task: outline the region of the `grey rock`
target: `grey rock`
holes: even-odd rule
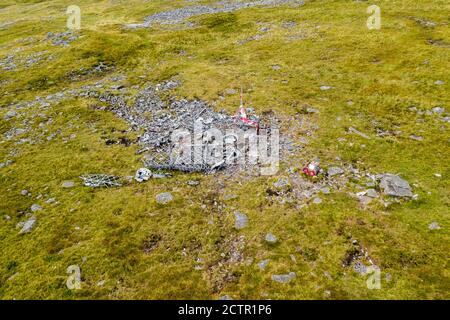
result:
[[[368,189],[367,191],[366,189],[365,195],[371,198],[375,198],[378,197],[378,194],[376,190],[374,189]]]
[[[431,111],[436,114],[440,114],[439,115],[445,112],[445,108],[438,106],[433,108],[432,107]]]
[[[237,93],[237,92],[236,90],[232,88],[229,88],[225,90],[225,94],[228,95],[232,95]]]
[[[439,85],[444,85],[445,83],[445,82],[441,80],[438,80],[434,82],[434,84]]]
[[[233,300],[232,297],[231,297],[228,295],[222,295],[224,296],[220,296],[219,299],[220,300]]]
[[[42,210],[42,207],[38,204],[33,204],[31,207],[31,211],[34,212]]]
[[[371,138],[367,135],[358,130],[353,127],[349,127],[349,132],[352,132],[366,139],[370,139]]]
[[[315,197],[312,202],[315,204],[319,204],[322,203],[322,199],[318,197]]]
[[[330,188],[328,187],[324,187],[319,190],[324,194],[330,194]]]
[[[297,25],[295,21],[284,21],[286,22],[282,22],[281,26],[284,28],[288,29],[292,29],[296,27]]]
[[[226,201],[238,198],[238,196],[234,194],[226,194],[226,196],[225,194],[223,198],[224,200],[225,201]]]
[[[272,244],[275,244],[277,241],[277,237],[271,233],[268,233],[267,235],[266,233],[265,240],[268,242]]]
[[[161,173],[152,173],[152,176],[150,176],[154,179],[162,179],[166,178],[170,176],[169,174]]]
[[[236,211],[234,212],[235,218],[235,228],[239,230],[245,228],[248,224],[248,218],[245,214],[238,212],[240,211]]]
[[[75,183],[72,181],[65,181],[62,183],[62,187],[65,188],[71,188],[75,186]]]
[[[5,114],[4,119],[6,120],[10,119],[16,116],[18,114],[15,111],[11,110],[10,110]]]
[[[319,113],[319,110],[315,108],[311,107],[307,107],[306,110],[307,113]]]
[[[277,71],[281,69],[281,66],[279,65],[273,65],[272,68],[273,70]]]
[[[410,186],[408,182],[400,178],[399,176],[391,174],[383,174],[380,181],[380,187],[384,193],[391,196],[402,197],[412,197],[413,195]]]
[[[19,234],[23,234],[31,232],[34,227],[35,227],[36,223],[36,218],[33,216],[28,220],[24,222],[22,227],[19,233]]]
[[[165,193],[161,193],[156,196],[156,201],[160,204],[166,204],[172,201],[173,199],[173,198],[172,194],[168,192],[163,192]]]
[[[288,283],[296,277],[296,273],[294,272],[290,272],[289,274],[273,275],[271,277],[273,281],[285,284],[286,283]]]
[[[21,195],[26,196],[30,193],[29,192],[28,190],[22,190],[21,193]]]
[[[201,183],[199,181],[195,180],[188,180],[187,183],[189,186],[197,186]]]
[[[260,261],[258,264],[259,269],[264,270],[265,270],[265,269],[268,265],[270,261],[270,259],[267,259]]]
[[[4,215],[4,219],[8,221],[11,220],[11,216],[7,215]]]
[[[330,167],[327,172],[329,176],[332,176],[339,175],[344,173],[344,170],[342,168],[338,167]]]
[[[321,86],[320,85],[320,90],[325,91],[330,90],[334,87],[326,85],[325,85]]]
[[[418,141],[422,141],[424,138],[421,136],[420,136],[413,134],[414,135],[410,135],[410,139]]]
[[[275,182],[274,181],[273,186],[278,189],[285,189],[289,188],[290,184],[288,179],[286,178],[280,178]]]
[[[372,202],[374,198],[364,195],[358,195],[360,203],[363,207],[367,206],[368,204]]]
[[[428,227],[430,231],[431,230],[437,230],[441,229],[440,225],[436,222],[431,222],[433,223],[430,223]]]

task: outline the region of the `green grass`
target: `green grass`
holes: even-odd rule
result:
[[[0,170],[0,299],[215,299],[224,294],[244,299],[448,299],[450,286],[448,262],[449,231],[449,125],[429,115],[419,122],[420,117],[407,110],[412,104],[425,111],[439,105],[450,111],[449,48],[427,44],[428,38],[450,43],[448,11],[450,7],[447,1],[374,1],[382,10],[382,30],[369,31],[366,26],[368,3],[349,1],[309,1],[303,7],[257,8],[190,19],[199,27],[186,30],[171,30],[164,26],[132,31],[122,28],[123,24],[141,22],[146,15],[185,5],[185,1],[81,1],[82,17],[81,38],[66,48],[52,46],[47,42],[28,43],[25,38],[43,39],[48,31],[65,31],[65,9],[71,2],[57,1],[8,1],[0,6],[0,25],[13,21],[12,25],[0,29],[0,59],[19,47],[23,56],[42,51],[54,54],[54,59],[12,72],[1,70],[0,81],[9,80],[2,87],[0,133],[22,125],[22,118],[3,120],[9,104],[96,82],[104,76],[122,73],[128,76],[127,87],[178,77],[183,83],[174,93],[180,97],[198,97],[215,103],[215,109],[235,112],[239,94],[217,98],[228,88],[246,88],[245,97],[259,113],[272,110],[278,117],[286,119],[297,114],[303,105],[308,104],[320,109],[319,115],[308,116],[309,125],[319,126],[307,146],[283,164],[276,177],[236,177],[175,174],[172,178],[132,184],[112,189],[91,189],[82,186],[78,176],[93,172],[132,176],[142,164],[136,146],[105,146],[105,138],[116,137],[128,126],[112,114],[91,109],[92,100],[70,99],[42,111],[54,118],[47,133],[60,132],[52,141],[34,145],[7,142],[0,143],[0,162],[10,159],[11,150],[19,151],[12,164]],[[372,173],[397,172],[412,184],[420,198],[386,207],[375,205],[365,209],[344,190],[321,196],[323,203],[298,209],[295,204],[281,204],[266,198],[266,189],[290,167],[298,168],[317,155],[325,166],[349,162]],[[381,269],[382,290],[368,290],[365,278],[341,264],[351,247],[351,239],[358,239]],[[19,235],[15,226],[34,203],[40,203],[44,209],[36,213],[38,224],[30,234]],[[116,67],[103,75],[89,75],[71,82],[69,73],[92,66],[101,61]],[[67,266],[78,264],[82,271],[82,289],[77,291],[66,289]],[[221,252],[228,254],[242,235],[245,239],[244,260],[242,264],[227,264]],[[249,216],[249,226],[239,231],[233,229],[235,209]],[[276,284],[270,276],[291,271],[297,272],[297,278],[289,284]],[[155,195],[169,190],[176,200],[165,206],[156,204]],[[272,27],[260,40],[238,45],[237,41],[253,36],[265,25]],[[393,131],[402,131],[401,135],[385,138],[376,137],[376,126]],[[411,20],[411,15],[440,23],[435,28],[426,28]],[[23,110],[24,117],[31,117],[31,127],[37,128],[40,121],[35,110]],[[350,125],[372,137],[369,141],[345,132]],[[281,240],[271,247],[263,241],[266,232],[272,232]],[[267,271],[259,271],[257,261],[271,258]],[[76,180],[77,186],[71,189],[60,188],[64,180]],[[295,21],[298,25],[291,30],[280,27],[283,21]],[[148,253],[144,249],[150,239],[159,239]],[[417,142],[408,138],[411,133],[423,136],[425,141]],[[436,220],[442,229],[430,231],[427,225]],[[203,259],[204,270],[195,270],[196,258]],[[189,187],[186,182],[198,178],[201,186]],[[33,193],[31,198],[19,194],[24,188]],[[224,194],[236,194],[238,198],[224,201]],[[334,90],[320,91],[320,85],[332,85]],[[45,199],[55,197],[59,204],[46,204]],[[443,86],[434,85],[435,80],[447,81]],[[270,67],[276,64],[283,67],[276,72]],[[384,277],[389,273],[392,279],[388,283]],[[300,138],[303,132],[290,132]],[[77,137],[64,142],[73,133]],[[337,142],[342,137],[348,140],[344,143]],[[133,139],[137,133],[127,133]]]

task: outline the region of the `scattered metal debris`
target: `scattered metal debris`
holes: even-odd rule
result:
[[[351,127],[348,129],[350,133],[351,132],[352,132],[366,139],[370,139],[371,138],[367,135],[359,131],[353,127]]]
[[[214,14],[226,12],[231,12],[247,8],[270,6],[288,5],[299,6],[304,4],[304,0],[255,0],[244,2],[228,1],[222,1],[208,5],[198,5],[179,8],[167,11],[159,12],[145,18],[144,23],[130,24],[125,26],[132,29],[141,28],[148,28],[155,24],[163,24],[167,25],[181,23],[190,18],[197,16],[208,14]]]
[[[111,175],[103,174],[88,174],[80,177],[84,182],[84,185],[90,187],[114,187],[121,186],[120,177]]]

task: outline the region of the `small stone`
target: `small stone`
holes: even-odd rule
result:
[[[5,114],[4,119],[7,120],[12,118],[16,116],[18,114],[15,111],[11,110],[9,111]]]
[[[322,86],[320,86],[320,90],[325,91],[329,90],[333,88],[332,86],[324,85]]]
[[[232,88],[229,88],[225,90],[225,94],[228,95],[232,95],[237,93],[237,92],[236,90]]]
[[[26,196],[30,193],[29,192],[28,190],[22,190],[21,193],[21,195]]]
[[[445,82],[441,80],[438,80],[434,82],[434,84],[439,85],[444,85],[445,83]]]
[[[436,114],[440,114],[439,115],[445,112],[445,109],[442,107],[438,106],[433,108],[432,107],[431,111]]]
[[[329,176],[339,175],[344,173],[344,170],[342,168],[338,167],[330,167],[327,172]]]
[[[196,180],[188,180],[187,183],[187,185],[192,186],[196,186],[200,184],[200,182]]]
[[[224,198],[224,201],[230,200],[238,198],[238,196],[234,194],[226,194],[228,195],[224,195],[223,200]]]
[[[273,275],[271,277],[273,281],[281,283],[288,283],[297,276],[295,272],[290,272],[289,274]]]
[[[277,237],[271,233],[268,233],[267,235],[266,233],[265,240],[268,242],[272,244],[276,243],[277,241]]]
[[[318,197],[315,197],[312,202],[315,204],[319,204],[322,203],[322,199]]]
[[[33,216],[28,220],[24,222],[20,231],[19,234],[23,234],[31,232],[31,231],[34,227],[36,223],[36,218]]]
[[[330,188],[328,187],[324,187],[319,190],[324,194],[330,194]]]
[[[421,136],[417,136],[419,135],[412,134],[411,136],[410,134],[410,139],[418,141],[422,141],[424,138]]]
[[[373,198],[365,195],[362,195],[358,194],[359,200],[360,200],[360,204],[364,207],[368,205],[371,201],[372,203]]]
[[[307,113],[319,113],[319,110],[315,108],[311,107],[307,107],[306,110]]]
[[[168,175],[163,173],[152,173],[151,177],[154,179],[163,179],[168,177]]]
[[[234,212],[235,218],[235,228],[239,230],[245,228],[248,224],[248,217],[244,214],[237,211]]]
[[[289,180],[286,178],[279,178],[274,184],[273,182],[273,186],[278,189],[288,189],[290,184],[289,185]]]
[[[56,201],[56,199],[54,198],[50,198],[45,202],[49,204],[57,202]]]
[[[442,177],[442,175],[438,173],[435,173],[434,176],[440,178]]]
[[[31,211],[34,212],[42,210],[42,207],[38,204],[33,204],[31,207]]]
[[[366,189],[365,195],[371,198],[375,198],[378,197],[378,194],[376,190],[374,189],[368,189],[367,191]]]
[[[220,300],[233,300],[232,297],[231,297],[228,295],[222,295],[224,296],[220,296],[219,299]]]
[[[330,280],[334,280],[333,279],[331,275],[328,271],[324,271],[324,275]]]
[[[441,229],[440,225],[436,222],[431,222],[433,223],[430,223],[428,227],[430,231],[431,230],[437,230]]]
[[[62,183],[62,187],[65,188],[70,188],[74,187],[75,183],[72,181],[65,181]]]
[[[172,194],[168,192],[163,192],[165,193],[161,193],[156,196],[156,201],[160,204],[166,204],[172,201],[173,199],[173,198]]]
[[[268,265],[270,261],[270,259],[266,259],[264,260],[263,260],[258,263],[258,268],[259,266],[260,270],[265,270],[265,269]]]
[[[279,65],[274,65],[273,64],[272,69],[276,71],[281,69],[281,66]]]
[[[8,221],[12,219],[11,218],[9,215],[4,215],[4,219]]]

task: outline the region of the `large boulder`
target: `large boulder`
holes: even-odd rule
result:
[[[383,192],[388,195],[398,197],[412,197],[413,195],[411,188],[408,182],[396,175],[390,174],[382,174],[380,181],[380,187]]]

